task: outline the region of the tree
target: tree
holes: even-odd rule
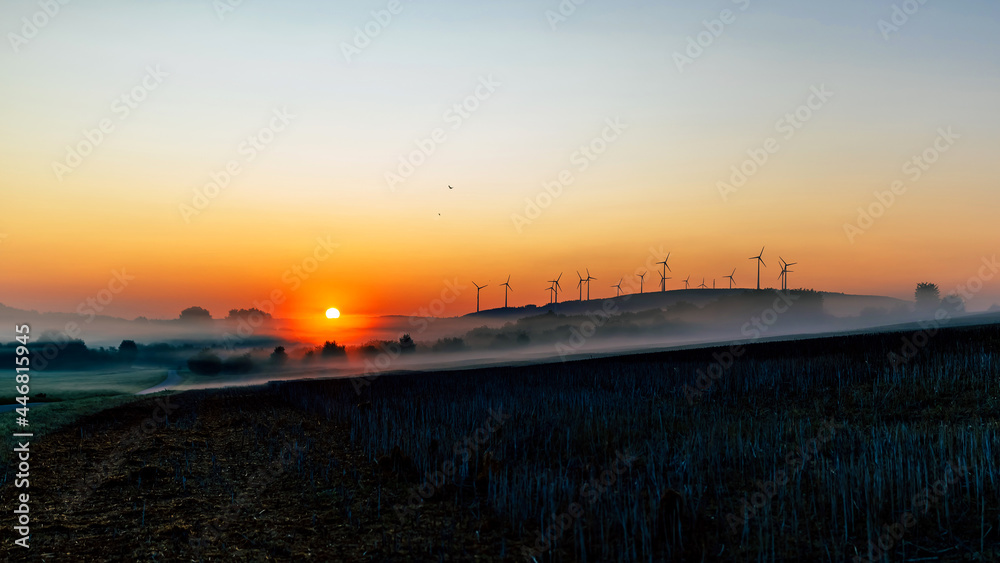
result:
[[[277,346],[274,350],[270,356],[271,362],[277,364],[283,364],[288,360],[288,356],[284,347],[285,346]]]
[[[411,337],[410,334],[404,334],[399,340],[399,344],[401,349],[401,353],[412,353],[416,351],[416,344]]]
[[[188,367],[193,373],[201,375],[217,375],[222,371],[223,363],[220,357],[206,349],[205,349],[187,360]]]
[[[226,373],[243,374],[248,373],[253,370],[254,366],[250,353],[246,353],[244,354],[230,357],[222,361],[221,370]]]
[[[270,314],[255,308],[251,308],[249,309],[231,309],[228,313],[227,320],[238,320],[247,319],[253,321],[253,319],[260,319],[267,322],[273,318]]]
[[[936,284],[923,282],[917,285],[915,292],[916,310],[919,312],[933,311],[939,307],[941,302],[939,289]]]
[[[131,365],[137,356],[138,354],[138,348],[136,344],[133,340],[123,340],[118,348],[118,354],[124,363]]]
[[[341,346],[337,345],[336,341],[326,341],[322,347],[321,352],[321,356],[324,358],[337,358],[346,357],[346,346]]]
[[[212,319],[210,312],[202,307],[194,306],[183,310],[180,315],[179,320],[184,321],[206,321]]]

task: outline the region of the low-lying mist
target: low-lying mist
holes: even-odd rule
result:
[[[206,387],[261,383],[269,380],[361,375],[370,376],[392,371],[435,370],[522,363],[537,363],[713,344],[907,327],[931,327],[994,320],[995,314],[969,315],[959,301],[940,300],[935,307],[914,308],[912,303],[886,298],[826,294],[809,290],[704,290],[627,296],[593,301],[573,301],[539,308],[503,309],[455,318],[409,317],[383,317],[372,325],[370,341],[347,345],[336,342],[337,330],[330,330],[330,335],[298,333],[293,321],[267,318],[252,311],[224,320],[127,321],[106,316],[85,320],[62,314],[29,314],[0,308],[0,319],[32,325],[32,364],[36,370],[68,371],[159,367],[197,375],[185,387]],[[14,354],[13,343],[0,348],[0,357]]]

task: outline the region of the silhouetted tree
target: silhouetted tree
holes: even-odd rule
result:
[[[372,340],[359,347],[358,352],[365,357],[374,357],[384,353],[394,356],[402,353],[402,346],[399,341],[381,340]]]
[[[136,344],[133,340],[123,340],[118,348],[118,355],[124,363],[130,366],[137,356],[138,354],[138,348]]]
[[[252,317],[256,317],[266,321],[272,319],[272,315],[256,308],[252,308],[248,309],[231,309],[228,313],[227,320],[234,320],[247,319]]]
[[[235,356],[225,359],[222,363],[222,371],[226,373],[241,374],[248,373],[253,370],[254,365],[251,357],[249,353],[246,354]]]
[[[401,353],[412,353],[416,351],[416,344],[411,337],[410,334],[404,334],[399,340],[399,344],[401,349]]]
[[[182,321],[204,321],[212,319],[211,315],[208,310],[198,306],[194,306],[183,310],[180,315],[179,319]]]
[[[336,341],[326,341],[322,347],[321,352],[321,356],[324,358],[339,358],[346,357],[346,347],[337,345]]]
[[[206,349],[205,349],[187,360],[188,368],[194,373],[201,375],[217,375],[222,371],[223,363],[220,357]]]
[[[923,282],[918,284],[915,291],[916,311],[923,312],[932,311],[939,307],[941,302],[939,289],[936,284]]]
[[[270,356],[271,362],[277,364],[283,364],[288,360],[288,356],[284,347],[282,346],[277,346],[274,350]]]

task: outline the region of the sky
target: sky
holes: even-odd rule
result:
[[[763,285],[778,287],[779,256],[795,263],[792,287],[910,298],[917,281],[936,282],[945,293],[968,286],[969,309],[984,309],[1000,299],[991,262],[997,251],[996,211],[1000,206],[995,160],[1000,147],[998,3],[969,0],[800,2],[747,0],[706,2],[409,0],[364,2],[180,0],[168,2],[15,2],[0,4],[0,122],[0,303],[43,311],[68,311],[101,294],[103,314],[171,319],[191,304],[206,307],[216,316],[273,299],[275,316],[314,319],[333,306],[350,315],[415,314],[434,305],[446,317],[475,310],[474,281],[482,285],[482,308],[503,305],[502,282],[511,276],[511,305],[548,302],[547,282],[563,272],[564,295],[576,293],[576,272],[591,269],[593,298],[615,295],[610,285],[670,251],[670,289],[683,287],[682,278],[723,280],[735,267],[738,286],[755,285],[754,256],[765,244]]]

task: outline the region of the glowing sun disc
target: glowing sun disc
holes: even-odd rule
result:
[[[340,311],[335,308],[331,308],[326,311],[326,317],[330,319],[335,319],[340,317]]]

